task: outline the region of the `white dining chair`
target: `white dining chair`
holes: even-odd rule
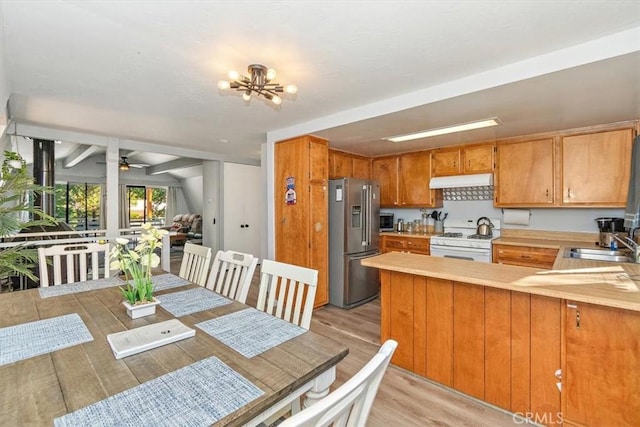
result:
[[[261,278],[256,308],[306,329],[310,326],[317,286],[318,274],[317,270],[271,260],[263,259],[261,267]]]
[[[229,250],[225,251],[219,250],[215,255],[207,283],[206,288],[210,289],[217,293],[238,301],[242,303],[246,303],[247,298],[252,279],[257,265],[258,259],[252,255]]]
[[[63,244],[38,248],[40,286],[45,287],[67,283],[72,283],[80,281],[93,280],[110,276],[109,265],[109,243],[74,243],[72,244]],[[53,270],[53,281],[49,276],[49,264]]]
[[[211,248],[186,242],[183,248],[183,256],[178,276],[201,286],[205,286],[212,253]]]
[[[393,340],[387,340],[381,347],[376,355],[357,373],[340,387],[319,401],[284,420],[279,427],[322,427],[330,425],[350,427],[365,427],[366,423],[382,379],[398,343]]]

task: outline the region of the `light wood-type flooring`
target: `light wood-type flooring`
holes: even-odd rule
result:
[[[523,420],[514,420],[511,415],[478,402],[461,394],[437,385],[411,373],[390,365],[381,384],[379,391],[368,421],[368,426],[377,427],[444,426],[489,426],[493,427],[521,425]],[[349,355],[337,366],[337,379],[332,388],[337,387],[353,376],[378,350],[380,345],[379,340],[380,308],[379,299],[350,310],[345,310],[329,305],[314,311],[311,328],[314,332],[322,334],[343,343],[349,347]],[[247,303],[255,306],[258,292],[260,264],[258,265],[252,284]],[[178,274],[180,259],[172,256],[171,273]]]

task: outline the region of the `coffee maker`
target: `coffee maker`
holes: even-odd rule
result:
[[[626,235],[624,225],[624,219],[622,218],[601,217],[594,220],[597,222],[600,233],[598,245],[601,247],[615,249],[618,247],[618,243],[614,237],[615,236],[622,238]]]

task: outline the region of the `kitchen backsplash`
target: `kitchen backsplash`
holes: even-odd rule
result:
[[[503,224],[502,228],[560,231],[591,232],[597,233],[598,229],[594,218],[601,217],[624,217],[624,209],[574,209],[563,208],[559,209],[530,209],[531,214],[529,226]],[[493,200],[481,200],[479,201],[443,201],[443,208],[427,210],[430,212],[434,210],[448,212],[448,219],[476,219],[484,216],[502,219],[502,209],[493,207]],[[382,212],[393,212],[396,220],[400,217],[406,221],[422,218],[422,212],[418,209],[395,209],[381,208]]]

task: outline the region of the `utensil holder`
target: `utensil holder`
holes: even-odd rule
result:
[[[435,233],[442,233],[444,229],[443,225],[444,221],[442,220],[436,220],[435,223]]]

